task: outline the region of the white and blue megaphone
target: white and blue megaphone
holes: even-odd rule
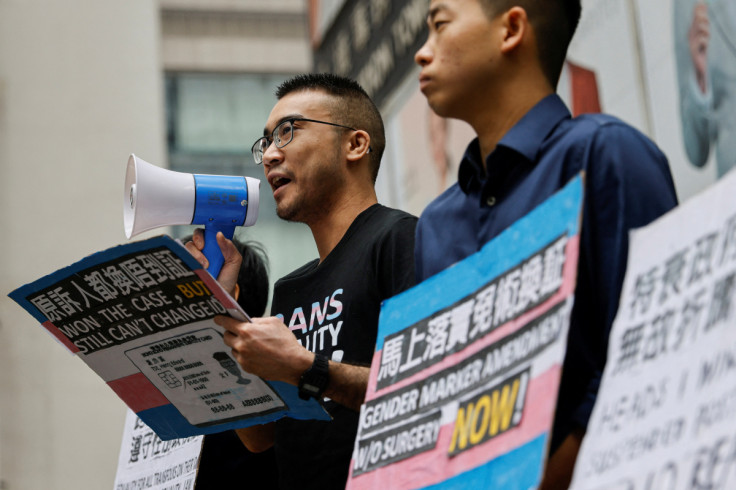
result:
[[[224,262],[224,258],[216,241],[216,233],[221,230],[227,238],[232,239],[236,226],[251,226],[255,224],[258,214],[260,181],[254,178],[239,176],[202,175],[177,172],[157,167],[131,154],[127,164],[124,195],[124,226],[127,239],[138,234],[161,226],[189,224],[205,226],[205,245],[203,252],[209,262],[208,272],[216,278]]]

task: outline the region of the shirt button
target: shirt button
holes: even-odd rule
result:
[[[488,196],[486,200],[486,204],[490,207],[495,205],[496,201],[496,198],[493,196]]]

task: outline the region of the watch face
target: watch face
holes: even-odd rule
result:
[[[304,382],[299,387],[299,398],[306,400],[313,397],[317,399],[320,395],[321,391],[320,387],[315,385]]]
[[[305,391],[309,391],[315,394],[318,394],[320,390],[319,391],[319,387],[314,385],[308,384],[305,383],[302,387]]]

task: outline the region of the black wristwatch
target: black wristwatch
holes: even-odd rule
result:
[[[324,356],[316,353],[312,366],[303,373],[298,383],[299,397],[305,401],[312,397],[319,400],[327,386],[329,378],[328,371],[328,359]]]

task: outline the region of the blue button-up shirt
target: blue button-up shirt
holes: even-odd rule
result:
[[[599,114],[582,116],[572,119],[567,108],[557,95],[550,95],[539,102],[504,136],[486,160],[487,173],[483,168],[478,139],[471,142],[460,165],[457,183],[432,202],[421,215],[416,232],[416,271],[418,280],[423,280],[476,252],[486,243],[560,189],[580,171],[585,171],[585,194],[577,284],[551,445],[551,453],[573,429],[586,427],[592,410],[606,357],[609,331],[617,309],[627,260],[629,230],[647,224],[677,205],[677,198],[666,158],[650,140],[632,127],[613,117]]]

